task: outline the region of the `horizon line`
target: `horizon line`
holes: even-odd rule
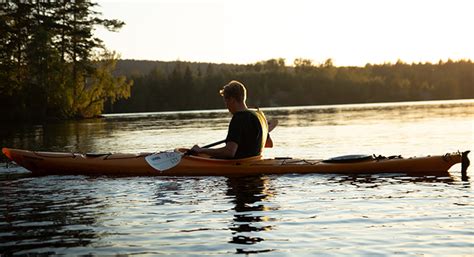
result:
[[[324,65],[327,61],[331,60],[333,67],[364,67],[368,65],[385,65],[406,64],[410,65],[419,64],[436,64],[454,62],[474,62],[469,58],[463,58],[455,59],[451,58],[441,59],[435,62],[427,61],[413,61],[410,63],[405,61],[400,58],[395,62],[389,61],[385,61],[382,63],[372,63],[368,62],[363,65],[335,65],[332,58],[328,58],[322,62],[316,62],[312,59],[302,57],[293,59],[293,63],[287,64],[287,58],[278,57],[267,59],[249,63],[218,62],[202,61],[197,61],[181,60],[178,58],[175,60],[158,60],[144,59],[122,58],[119,57],[118,60],[127,61],[134,61],[155,62],[174,63],[178,62],[187,63],[210,64],[223,65],[240,65],[244,66],[247,65],[254,65],[263,62],[274,60],[278,60],[283,59],[285,62],[285,67],[295,67],[294,62],[297,59],[308,60],[312,61],[312,65],[316,67]]]

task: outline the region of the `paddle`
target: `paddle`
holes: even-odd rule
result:
[[[222,140],[206,145],[201,148],[209,148],[223,143],[227,140],[223,139],[225,140]]]
[[[152,154],[145,157],[146,162],[155,169],[161,172],[165,171],[178,165],[184,155],[188,154],[190,153],[183,153],[174,151],[170,152],[161,152]],[[278,120],[272,120],[268,122],[268,131],[271,132],[278,124]],[[225,140],[222,140],[203,146],[203,148],[209,148],[221,144],[225,142]],[[269,134],[267,140],[265,147],[272,147],[273,143]]]
[[[274,130],[274,129],[278,124],[278,120],[274,119],[269,121],[268,122],[268,132],[270,132]],[[204,146],[201,148],[209,148],[226,142],[226,140],[224,139]],[[267,148],[271,148],[273,147],[273,143],[271,139],[269,134],[268,133],[266,144],[265,142],[265,147]]]

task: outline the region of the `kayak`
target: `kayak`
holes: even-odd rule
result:
[[[32,151],[7,148],[3,148],[2,152],[11,160],[30,171],[35,175],[49,175],[54,174],[67,175],[113,175],[136,176],[247,176],[265,174],[312,173],[357,174],[392,173],[402,173],[412,175],[449,175],[448,170],[454,165],[462,162],[462,171],[466,172],[469,161],[467,155],[469,151],[422,157],[403,158],[399,156],[388,157],[368,155],[351,155],[322,160],[301,159],[285,157],[279,158],[265,158],[258,156],[248,158],[227,160],[215,159],[204,156],[186,155],[186,149],[176,149],[170,154],[177,154],[182,157],[171,168],[164,170],[160,170],[153,166],[147,161],[153,153],[126,154],[122,153],[105,153],[91,154],[47,152]]]

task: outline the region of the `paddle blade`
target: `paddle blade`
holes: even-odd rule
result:
[[[277,119],[271,119],[273,120],[269,120],[268,123],[268,132],[270,132],[274,130],[274,129],[278,124],[279,123]]]
[[[177,152],[159,152],[161,153],[157,153],[149,155],[145,158],[146,162],[152,167],[157,170],[161,172],[172,168],[178,165],[181,160],[182,156],[182,154]]]
[[[272,148],[273,146],[273,142],[270,136],[270,134],[268,134],[267,139],[265,144],[265,148]]]

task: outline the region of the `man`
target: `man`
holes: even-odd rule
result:
[[[236,159],[260,155],[264,147],[267,140],[268,130],[268,125],[265,117],[263,113],[258,111],[249,110],[246,104],[246,100],[247,94],[245,86],[241,83],[234,80],[224,86],[220,93],[223,98],[227,108],[233,115],[229,127],[224,147],[213,149],[202,148],[196,145],[192,147],[191,152],[206,154],[216,158],[227,159]]]

